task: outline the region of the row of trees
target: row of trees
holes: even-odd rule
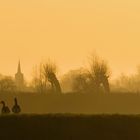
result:
[[[122,92],[136,93],[140,93],[140,66],[138,66],[137,69],[136,73],[130,75],[129,73],[129,75],[123,74],[119,75],[121,76],[116,79],[117,80],[112,81],[112,85],[110,86],[112,86],[112,90],[114,91],[124,93]]]
[[[15,82],[13,78],[9,76],[2,76],[1,74],[0,79],[0,91],[3,92],[16,91],[17,88]]]
[[[87,93],[104,92],[109,93],[110,91],[110,86],[111,86],[112,91],[121,92],[133,92],[137,93],[140,92],[140,66],[138,67],[137,72],[137,73],[132,75],[126,76],[128,75],[123,74],[115,80],[110,85],[109,81],[110,76],[110,72],[107,63],[102,59],[94,55],[92,55],[89,60],[89,67],[86,68],[84,67],[74,70],[72,70],[67,73],[60,78],[58,78],[58,72],[56,64],[49,60],[46,62],[42,63],[38,66],[34,68],[33,77],[31,84],[27,86],[25,86],[25,92],[30,91],[34,91],[38,93],[54,93],[61,94],[63,90],[63,92],[72,92]],[[0,92],[9,92],[13,91],[17,92],[18,90],[14,78],[7,76],[0,75]]]
[[[90,59],[90,65],[89,69],[83,68],[82,68],[78,70],[71,71],[67,74],[63,76],[62,80],[58,80],[57,75],[57,68],[56,64],[49,60],[47,62],[43,63],[40,64],[38,68],[37,66],[34,71],[33,79],[32,84],[35,90],[38,92],[42,93],[47,92],[51,92],[60,94],[62,91],[62,87],[65,91],[67,86],[67,90],[77,92],[100,92],[101,90],[105,92],[110,92],[109,80],[110,72],[109,74],[109,69],[106,62],[103,60],[95,56],[92,56]]]
[[[79,68],[81,69],[71,71],[64,75],[61,80],[58,80],[58,72],[56,64],[49,60],[46,62],[42,63],[34,69],[32,82],[30,86],[28,88],[27,87],[25,92],[33,90],[34,91],[40,93],[52,93],[61,94],[63,89],[64,92],[70,91],[71,92],[88,93],[99,92],[101,91],[110,93],[109,76],[110,76],[109,69],[106,62],[98,57],[94,55],[90,58],[89,68]],[[17,89],[15,81],[12,77],[0,75],[0,90],[1,92],[10,91],[17,91]]]

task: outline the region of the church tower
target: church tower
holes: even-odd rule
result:
[[[16,85],[19,90],[22,90],[24,87],[24,76],[22,72],[21,71],[21,67],[20,62],[19,60],[17,72],[15,75],[15,79]]]

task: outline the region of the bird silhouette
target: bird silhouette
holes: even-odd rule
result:
[[[19,114],[21,111],[21,109],[19,105],[18,106],[17,98],[15,98],[14,101],[15,103],[12,109],[12,112],[16,114]]]
[[[10,112],[10,110],[8,106],[6,106],[4,101],[2,101],[0,102],[3,106],[1,110],[1,113],[4,114],[9,114]]]

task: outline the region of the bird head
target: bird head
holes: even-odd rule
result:
[[[6,104],[4,103],[6,102],[2,101],[0,103],[4,105]]]

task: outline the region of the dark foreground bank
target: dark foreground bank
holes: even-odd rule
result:
[[[0,140],[140,140],[140,115],[134,116],[112,115],[92,115],[94,116],[86,115],[69,115],[65,114],[65,115],[58,114],[56,115],[31,115],[9,116],[1,116],[0,119]]]

